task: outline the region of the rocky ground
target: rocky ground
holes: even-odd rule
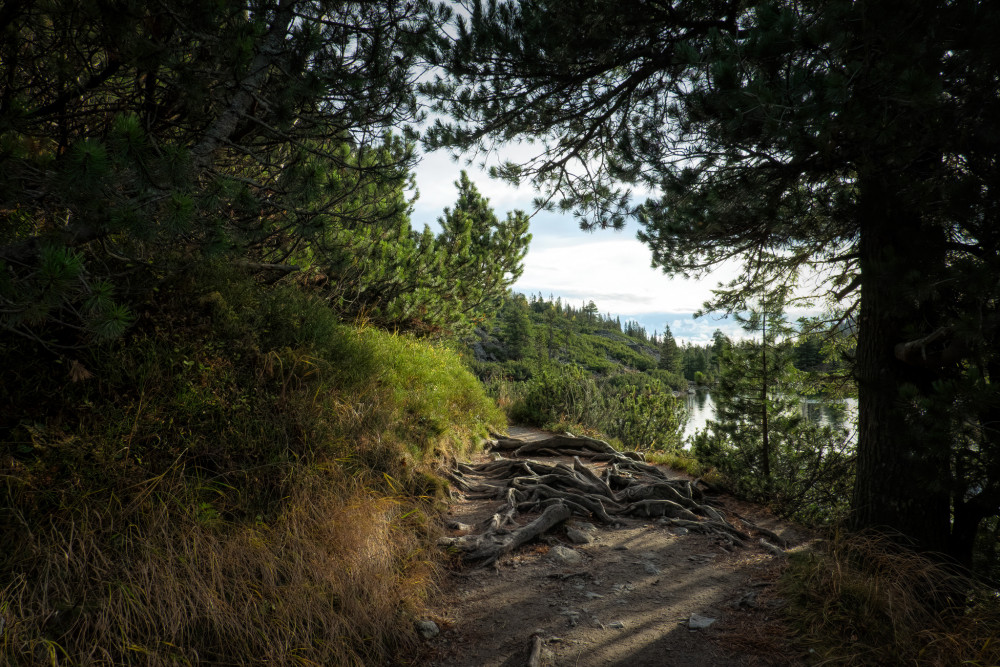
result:
[[[422,662],[429,667],[476,667],[522,665],[628,665],[634,667],[649,665],[717,666],[732,665],[795,665],[803,662],[790,647],[781,612],[784,603],[774,586],[787,558],[772,542],[783,541],[782,547],[795,548],[810,538],[804,531],[775,520],[762,508],[722,496],[705,499],[733,526],[754,538],[734,545],[732,539],[665,516],[656,518],[615,516],[609,525],[577,515],[485,567],[456,558],[456,566],[445,579],[439,608],[426,628],[428,637]],[[458,493],[450,512],[452,538],[472,533],[498,512],[498,500]],[[519,428],[510,434],[528,442],[546,436],[541,432]],[[539,513],[517,514],[511,531],[532,521]],[[584,462],[598,476],[609,462]],[[561,458],[531,454],[531,459],[552,464]],[[682,480],[684,475],[664,469],[672,479]],[[561,461],[572,466],[572,456]]]

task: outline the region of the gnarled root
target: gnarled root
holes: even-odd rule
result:
[[[486,564],[556,527],[571,516],[591,518],[605,524],[613,524],[616,516],[662,517],[670,524],[718,536],[732,546],[742,546],[752,538],[731,524],[718,509],[711,506],[695,483],[671,478],[662,468],[645,463],[640,454],[618,452],[603,440],[565,435],[554,435],[543,439],[528,441],[499,437],[493,448],[520,457],[526,454],[573,456],[573,466],[561,462],[547,463],[525,458],[505,458],[476,465],[460,464],[448,475],[453,483],[470,498],[504,498],[504,507],[486,522],[482,534],[443,539],[441,543],[462,552],[467,560]],[[542,515],[518,528],[514,518],[520,513],[540,511]],[[582,458],[610,463],[599,476]]]

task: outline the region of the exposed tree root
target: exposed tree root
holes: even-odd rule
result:
[[[460,464],[447,475],[454,486],[470,498],[502,500],[503,506],[482,527],[483,533],[444,539],[440,543],[461,552],[466,560],[484,565],[551,530],[573,515],[612,525],[620,516],[663,517],[672,525],[720,537],[734,549],[752,541],[751,536],[733,526],[706,498],[695,482],[671,479],[661,468],[643,462],[640,453],[616,451],[606,442],[566,434],[528,442],[512,438],[497,438],[492,448],[519,457],[527,455],[573,456],[573,466],[560,462],[552,464],[524,458],[504,458],[477,465]],[[515,516],[538,511],[542,514],[524,526],[516,527]],[[581,458],[610,463],[599,477]],[[773,538],[771,533],[743,521],[752,528]]]

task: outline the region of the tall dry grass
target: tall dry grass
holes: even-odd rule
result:
[[[813,658],[810,664],[837,665],[991,666],[1000,664],[1000,593],[971,580],[963,571],[927,556],[906,550],[884,536],[868,534],[836,537],[813,551],[794,554],[781,586],[790,602],[789,616],[801,636],[801,643]]]
[[[432,580],[433,565],[414,515],[421,511],[406,500],[382,497],[333,469],[295,473],[281,511],[270,524],[234,523],[177,511],[173,501],[186,490],[180,470],[160,480],[144,502],[122,510],[79,514],[67,525],[39,525],[21,545],[7,572],[15,574],[0,591],[0,617],[3,621],[0,661],[6,664],[167,665],[178,664],[359,665],[392,664],[415,648],[411,625]]]

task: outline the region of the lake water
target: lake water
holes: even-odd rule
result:
[[[818,399],[803,399],[801,405],[804,416],[809,420],[839,428],[847,429],[852,438],[856,432],[858,408],[856,399],[850,398],[836,401]],[[683,435],[684,439],[705,428],[707,421],[715,417],[715,404],[709,391],[699,390],[684,397],[688,418]]]

